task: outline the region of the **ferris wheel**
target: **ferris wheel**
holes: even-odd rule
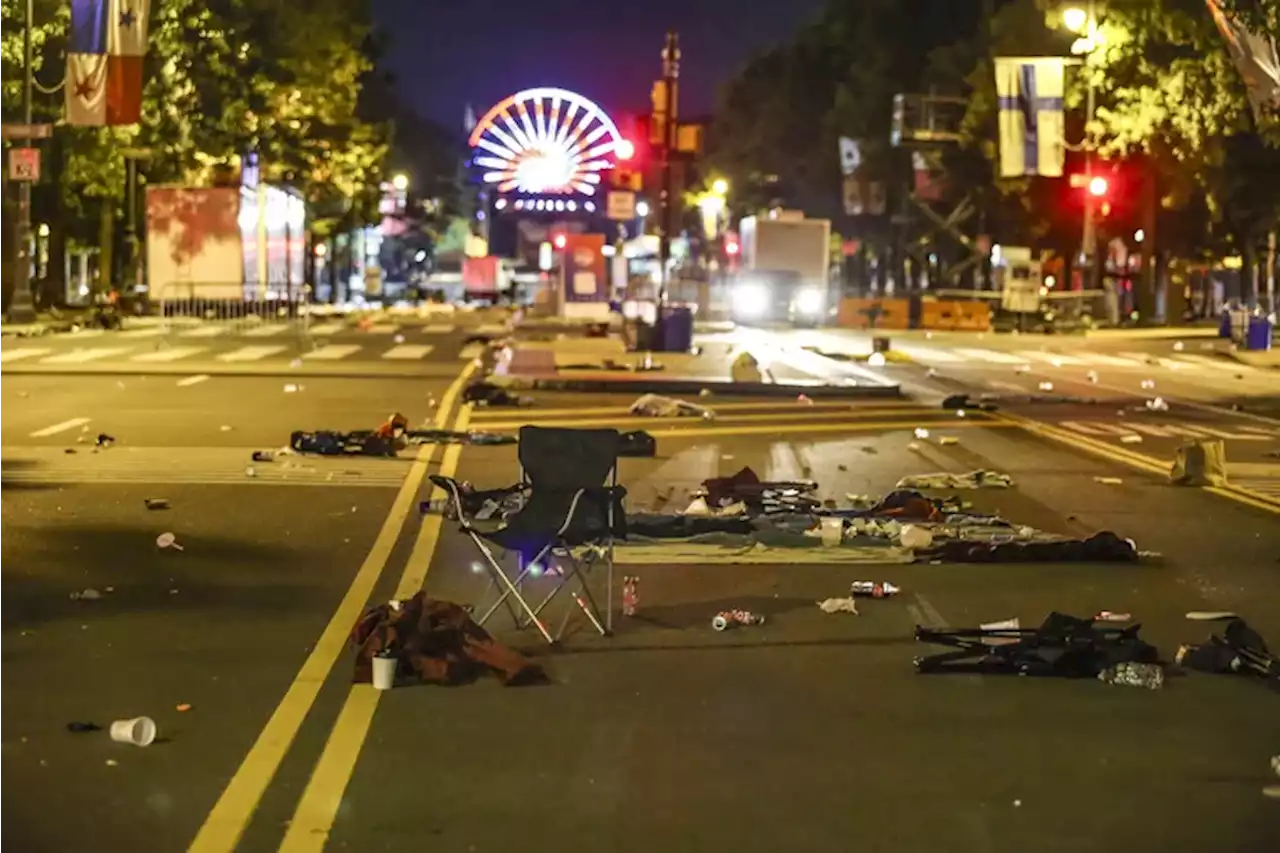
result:
[[[498,103],[477,123],[470,136],[470,146],[477,150],[472,162],[484,170],[481,179],[503,193],[514,191],[535,194],[573,194],[594,195],[601,180],[601,172],[613,168],[616,160],[627,160],[635,153],[633,144],[622,137],[613,121],[592,101],[565,89],[543,87],[521,91]]]

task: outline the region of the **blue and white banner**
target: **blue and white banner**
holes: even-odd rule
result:
[[[999,148],[1001,177],[1043,176],[1062,177],[1065,155],[1064,104],[1065,61],[1061,58],[1043,57],[1030,58],[1002,57],[995,60],[996,85],[999,105]]]

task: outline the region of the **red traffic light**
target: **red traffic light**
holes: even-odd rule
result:
[[[615,146],[615,150],[617,158],[622,161],[629,160],[635,155],[636,151],[635,145],[629,140],[621,138]]]
[[[729,240],[726,240],[724,248],[726,255],[733,256],[738,254],[740,250],[740,246],[738,242]]]
[[[554,247],[559,250],[563,250],[567,244],[567,237],[563,234],[558,234],[554,236],[553,241]]]
[[[1101,197],[1107,194],[1109,187],[1107,179],[1100,176],[1095,176],[1090,179],[1088,185],[1088,192],[1095,197]]]

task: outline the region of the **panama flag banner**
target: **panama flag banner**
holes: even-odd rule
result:
[[[70,0],[70,23],[65,91],[68,124],[83,126],[126,125],[137,123],[140,118],[143,78],[143,63],[146,50],[150,7],[151,0]]]

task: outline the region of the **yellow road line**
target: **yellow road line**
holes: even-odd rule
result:
[[[954,429],[977,428],[1005,428],[1017,425],[993,420],[967,419],[941,421],[921,421],[903,422],[899,421],[843,423],[837,424],[823,423],[817,424],[803,423],[713,427],[693,427],[685,429],[670,429],[648,430],[656,438],[676,438],[739,435],[755,435],[853,432],[913,429],[918,426],[943,431]]]
[[[326,627],[272,715],[202,825],[188,849],[188,853],[233,853],[253,814],[288,751],[323,684],[345,648],[351,628],[355,624],[386,565],[409,513],[415,508],[414,499],[426,475],[435,446],[421,447],[369,552]],[[435,425],[442,430],[450,412],[475,366],[467,365],[446,391],[435,419]]]
[[[707,407],[718,412],[755,409],[839,410],[853,412],[883,408],[899,408],[910,403],[902,400],[871,400],[864,402],[841,401],[835,402],[817,400],[811,405],[803,405],[789,399],[782,398],[752,402],[716,402],[713,398],[705,401]],[[628,417],[629,407],[615,406],[548,409],[530,408],[523,411],[531,418],[560,417],[604,416]],[[478,424],[490,420],[498,420],[511,417],[511,410],[506,408],[485,408],[476,410],[473,414],[473,423]],[[916,405],[920,409],[935,409],[933,406]],[[700,405],[705,398],[699,398]]]
[[[1167,478],[1171,465],[1155,458],[1112,446],[1104,442],[1050,425],[1015,415],[1000,413],[999,417],[1027,431],[1071,446],[1080,448],[1097,456],[1140,470]],[[1266,495],[1242,487],[1229,485],[1222,487],[1203,487],[1204,491],[1257,508],[1280,514],[1280,502]]]
[[[604,427],[639,428],[686,423],[721,423],[731,425],[741,423],[769,421],[784,422],[788,420],[839,420],[856,423],[858,413],[850,411],[813,411],[806,409],[786,412],[739,415],[715,418],[712,422],[692,417],[653,417],[623,416],[611,418],[569,418],[550,420],[528,419],[481,423],[477,422],[476,426],[487,431],[511,431],[526,425],[550,427]],[[937,417],[939,410],[932,408],[894,408],[865,413],[871,416],[922,416]],[[984,418],[984,413],[975,413],[973,419]]]
[[[352,686],[292,818],[279,851],[283,853],[322,853],[333,825],[343,795],[353,773],[372,723],[381,694],[370,685],[360,684]],[[425,516],[394,596],[398,599],[409,598],[423,588],[444,519],[438,513]],[[462,449],[462,445],[449,445],[444,455],[440,470],[441,476],[452,477],[456,472]],[[467,428],[470,406],[463,406],[453,429],[461,431]],[[440,489],[433,486],[432,499],[436,497]]]

